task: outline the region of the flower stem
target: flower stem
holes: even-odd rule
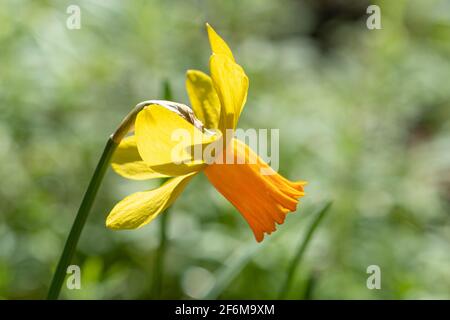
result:
[[[160,243],[156,253],[155,268],[154,272],[153,285],[153,295],[155,299],[160,299],[162,295],[162,288],[163,274],[165,253],[167,246],[167,227],[168,221],[167,223],[169,217],[168,210],[164,211],[160,218]]]
[[[169,209],[167,209],[161,214],[160,221],[160,243],[156,253],[154,276],[152,285],[153,297],[156,299],[160,299],[162,295],[162,288],[163,274],[165,254],[167,245],[167,228],[169,215],[168,214]],[[163,82],[163,95],[165,100],[172,100],[172,90],[170,84],[168,80]],[[163,180],[162,184],[165,182]]]
[[[102,155],[98,163],[85,194],[65,244],[64,249],[57,266],[48,294],[47,299],[57,299],[59,295],[62,285],[66,275],[66,270],[70,263],[75,252],[78,241],[97,193],[109,164],[111,158],[118,145],[111,137],[107,142]]]
[[[328,201],[316,215],[315,219],[309,226],[308,230],[299,246],[295,256],[291,262],[288,270],[287,275],[279,293],[278,299],[284,299],[290,288],[291,283],[295,274],[295,272],[303,256],[315,230],[331,206],[333,201]]]
[[[57,266],[48,294],[47,299],[57,299],[59,295],[66,273],[67,268],[72,259],[80,236],[97,193],[114,152],[122,140],[134,126],[134,122],[138,113],[146,107],[151,105],[165,103],[174,103],[170,101],[152,100],[147,100],[137,104],[126,116],[108,140],[84,196],[76,217],[66,241],[64,249]],[[165,95],[170,96],[170,88],[167,83],[165,86]]]

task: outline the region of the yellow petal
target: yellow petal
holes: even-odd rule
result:
[[[221,116],[219,128],[223,131],[225,129],[232,129],[236,128],[239,117],[245,103],[249,84],[249,80],[241,66],[237,64],[226,56],[221,54],[213,54],[210,59],[210,63],[211,75],[215,89],[221,102]]]
[[[168,176],[163,174],[153,171],[149,165],[144,162],[139,154],[136,143],[135,135],[124,138],[123,140],[122,140],[114,154],[111,163],[111,165],[114,171],[125,178],[137,180],[145,180],[149,179],[166,177]]]
[[[206,128],[211,129],[217,129],[219,124],[220,114],[220,102],[216,92],[215,91],[211,78],[203,72],[195,70],[187,70],[186,87],[191,104],[192,108],[197,118],[202,121]]]
[[[190,180],[196,173],[193,173],[188,175],[172,178],[160,187],[156,189],[148,191],[135,193],[125,198],[121,202],[117,203],[108,216],[106,222],[106,226],[113,229],[133,229],[138,228],[150,222],[174,202]]]
[[[234,58],[232,52],[229,47],[226,43],[215,31],[208,23],[206,24],[211,50],[213,54],[221,54],[226,56],[232,60],[234,62]]]
[[[202,158],[202,147],[216,140],[217,137],[204,134],[192,124],[174,112],[160,105],[152,105],[138,113],[135,123],[135,134],[139,153],[142,158],[154,171],[171,176],[178,176],[201,170],[206,165]],[[200,146],[200,152],[196,152],[195,146]]]

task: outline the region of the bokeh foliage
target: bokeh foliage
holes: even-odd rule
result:
[[[201,176],[195,179],[170,211],[169,242],[163,286],[164,298],[201,298],[217,280],[217,273],[231,260],[251,249],[252,256],[231,284],[220,294],[220,298],[275,298],[295,250],[309,219],[307,213],[327,199],[334,199],[333,209],[315,234],[287,298],[334,298],[414,298],[450,298],[450,1],[440,0],[389,0],[374,2],[381,6],[383,30],[367,30],[366,25],[368,0],[245,0],[215,1],[195,0],[173,1],[46,1],[0,0],[0,299],[44,298],[64,241],[106,138],[134,104],[145,99],[161,98],[163,81],[169,78],[174,90],[174,100],[189,103],[184,88],[184,71],[191,68],[208,71],[209,50],[204,25],[208,20],[227,40],[250,77],[250,93],[240,124],[242,128],[280,128],[280,171],[290,179],[308,179],[307,194],[297,213],[289,216],[276,237],[270,237],[255,251],[251,232],[235,209]],[[82,270],[82,291],[63,290],[63,298],[151,298],[152,269],[159,238],[157,221],[136,231],[111,231],[104,227],[105,216],[116,202],[128,194],[157,186],[157,182],[133,182],[108,173],[81,239],[76,259]],[[382,290],[366,289],[366,268],[374,263],[382,269]],[[81,30],[66,29],[66,7],[77,3],[81,9]]]

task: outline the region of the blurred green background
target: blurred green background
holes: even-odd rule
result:
[[[162,298],[202,298],[224,275],[220,273],[236,263],[243,267],[217,297],[264,299],[275,298],[306,226],[311,222],[312,213],[328,199],[334,199],[333,207],[317,230],[287,294],[287,299],[358,299],[450,299],[450,0],[389,0],[383,1],[345,0],[118,1],[0,1],[0,299],[44,299],[65,239],[106,139],[129,109],[141,100],[162,98],[162,82],[168,79],[173,87],[174,101],[189,103],[184,88],[185,70],[192,68],[208,71],[209,48],[204,23],[209,22],[227,40],[251,80],[248,101],[239,126],[243,128],[280,128],[280,173],[291,179],[308,179],[307,195],[295,214],[261,245],[255,245],[254,236],[238,212],[200,175],[191,183],[169,213],[169,241],[163,280]],[[115,203],[130,193],[155,187],[158,182],[136,182],[121,178],[109,170],[81,238],[74,263],[82,267],[82,290],[62,290],[63,299],[151,298],[160,219],[137,231],[114,231],[106,229],[103,222]],[[380,5],[382,30],[368,30],[366,9],[371,2]],[[368,290],[366,267],[376,264],[381,267],[382,290]],[[73,3],[81,7],[81,30],[66,29],[67,7]]]

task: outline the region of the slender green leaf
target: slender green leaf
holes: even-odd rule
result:
[[[315,217],[301,241],[295,256],[294,257],[291,262],[284,282],[280,290],[279,295],[279,299],[283,299],[288,292],[298,266],[299,265],[309,243],[315,231],[325,215],[332,205],[332,201],[328,201],[324,206],[315,216]]]
[[[237,252],[229,257],[222,267],[218,270],[217,275],[216,281],[213,287],[204,295],[203,299],[217,299],[220,295],[229,285],[233,280],[247,264],[262,245],[257,244],[253,244]]]

